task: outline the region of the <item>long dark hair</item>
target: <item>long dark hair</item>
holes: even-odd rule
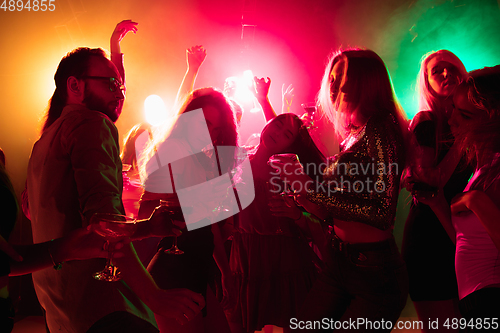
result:
[[[42,126],[42,133],[56,121],[60,116],[67,101],[67,88],[66,86],[68,78],[72,76],[78,78],[84,75],[88,71],[90,60],[93,57],[101,57],[106,59],[106,55],[103,49],[97,48],[93,49],[85,47],[81,47],[69,52],[60,62],[54,77],[56,88],[49,102],[49,107],[44,118],[44,122]]]

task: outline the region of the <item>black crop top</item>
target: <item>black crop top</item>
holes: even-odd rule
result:
[[[394,225],[397,204],[400,187],[400,175],[404,168],[404,141],[395,118],[391,114],[381,117],[371,117],[364,127],[348,136],[342,144],[340,153],[329,159],[323,174],[323,182],[316,184],[308,190],[308,198],[313,202],[325,207],[334,219],[364,223],[385,231]]]

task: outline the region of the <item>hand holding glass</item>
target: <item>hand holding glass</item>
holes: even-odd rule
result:
[[[112,262],[114,243],[133,235],[137,228],[137,222],[135,218],[117,214],[105,213],[95,213],[89,223],[93,225],[93,231],[101,236],[105,237],[107,241],[106,242],[108,252],[108,256],[105,268],[101,272],[96,272],[93,276],[96,280],[112,282],[121,280],[120,273],[117,266],[114,266]]]
[[[160,206],[158,207],[167,207],[171,216],[171,218],[177,220],[182,221],[184,220],[182,210],[180,206],[178,205],[178,201],[176,200],[160,200]],[[172,247],[164,251],[164,252],[168,254],[178,255],[185,254],[183,253],[185,252],[178,248],[177,241],[177,236],[174,236]]]

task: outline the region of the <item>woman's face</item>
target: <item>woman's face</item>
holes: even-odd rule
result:
[[[331,71],[330,76],[330,98],[331,102],[335,105],[343,84],[345,71],[345,62],[342,58],[336,62]]]
[[[353,90],[348,77],[347,72],[347,68],[345,59],[341,59],[333,66],[332,71],[330,75],[330,97],[332,102],[336,109],[342,113],[351,113],[354,109],[352,97],[354,96]]]
[[[279,117],[271,121],[264,129],[261,135],[261,141],[264,146],[273,154],[283,153],[295,140],[298,134],[299,129],[296,123],[289,117]]]
[[[454,107],[452,114],[448,122],[454,136],[465,135],[473,129],[478,127],[483,122],[487,120],[487,115],[485,111],[474,106],[468,99],[468,88],[464,85],[459,85],[453,97]]]
[[[220,134],[222,129],[222,117],[221,113],[216,107],[209,105],[204,107],[203,106],[204,115],[205,113],[205,118],[210,135],[212,139],[212,142],[216,140]]]
[[[460,82],[460,75],[459,70],[442,56],[438,55],[430,60],[427,64],[426,68],[427,74],[427,78],[429,86],[434,92],[437,96],[442,97],[447,97],[451,95],[454,91]]]

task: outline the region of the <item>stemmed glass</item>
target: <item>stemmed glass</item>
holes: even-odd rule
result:
[[[178,205],[178,201],[173,199],[167,200],[160,199],[160,206],[158,207],[167,207],[172,219],[179,221],[184,221],[182,210],[180,206]],[[184,253],[185,252],[178,248],[177,241],[177,236],[174,236],[173,242],[172,246],[168,249],[163,252],[167,254],[179,255],[184,254]]]
[[[95,213],[90,220],[90,224],[94,225],[93,231],[106,238],[108,254],[106,265],[102,271],[96,272],[93,276],[96,280],[112,282],[121,280],[118,267],[112,264],[114,244],[120,240],[129,237],[133,235],[137,228],[137,222],[135,218],[129,217],[124,215],[108,213]]]
[[[301,117],[307,129],[312,130],[318,128],[315,124],[316,117],[316,113],[318,108],[317,104],[313,102],[309,102],[311,103],[305,103],[301,104],[301,105],[305,112]]]

